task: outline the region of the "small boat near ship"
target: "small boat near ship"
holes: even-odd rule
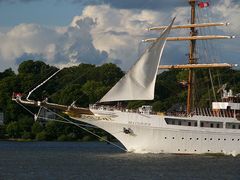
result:
[[[149,30],[163,30],[161,37],[148,39],[143,41],[152,43],[145,51],[142,55],[119,82],[114,86],[108,92],[98,103],[91,105],[87,108],[76,107],[74,103],[69,106],[50,103],[46,100],[42,101],[29,100],[28,97],[24,99],[19,95],[14,95],[13,100],[23,104],[40,107],[44,107],[52,109],[58,109],[69,115],[72,119],[93,125],[102,129],[109,133],[121,142],[124,147],[130,152],[141,153],[166,153],[189,154],[219,153],[236,155],[240,153],[240,94],[234,94],[231,89],[226,90],[226,84],[218,91],[222,93],[221,100],[212,102],[211,108],[200,108],[194,107],[192,102],[194,78],[194,70],[204,68],[230,68],[236,65],[224,63],[201,64],[197,62],[196,49],[196,40],[221,39],[231,39],[235,36],[220,36],[216,35],[198,36],[197,28],[205,28],[213,26],[223,26],[227,23],[196,23],[196,8],[206,8],[210,3],[188,0],[191,10],[191,23],[186,25],[174,25],[174,18],[169,26],[165,26],[149,28]],[[103,105],[110,102],[116,102],[138,100],[153,100],[157,74],[159,69],[187,69],[189,72],[188,81],[183,84],[188,88],[187,107],[183,112],[175,112],[161,113],[153,112],[151,106],[145,105],[135,110],[131,110],[117,106]],[[161,65],[161,58],[165,45],[167,41],[190,41],[188,64],[178,65]],[[190,37],[168,37],[170,31],[175,29],[190,29]]]

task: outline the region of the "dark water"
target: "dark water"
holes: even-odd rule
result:
[[[88,179],[92,180],[99,179],[106,179],[115,180],[120,179],[129,180],[170,179],[180,179],[184,180],[189,179],[224,179],[228,180],[233,179],[240,179],[240,157],[223,156],[219,157],[209,156],[177,155],[155,154],[137,154],[125,153],[111,145],[103,143],[92,142],[88,143],[76,142],[6,142],[0,142],[0,180],[7,180],[16,179],[25,180],[23,179],[55,180],[64,179],[69,180]]]

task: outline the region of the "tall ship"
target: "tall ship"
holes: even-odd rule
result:
[[[191,16],[189,24],[181,25],[174,25],[175,17],[168,26],[153,27],[148,30],[158,30],[162,31],[160,37],[145,39],[144,42],[151,42],[150,46],[143,53],[138,60],[122,78],[107,93],[100,101],[95,104],[89,105],[89,108],[85,108],[77,107],[74,103],[69,106],[50,103],[46,101],[29,100],[30,92],[27,99],[15,94],[12,99],[19,103],[24,104],[53,109],[58,109],[64,112],[71,118],[79,122],[83,122],[100,128],[109,133],[122,143],[128,152],[141,153],[167,153],[190,154],[218,153],[235,155],[240,154],[240,93],[236,94],[230,89],[226,90],[226,83],[219,90],[222,98],[218,101],[213,101],[210,108],[200,108],[194,107],[193,101],[195,77],[195,72],[199,69],[232,68],[234,65],[226,63],[199,63],[198,60],[196,44],[198,40],[227,39],[235,38],[232,36],[208,35],[198,35],[200,29],[216,26],[224,26],[228,23],[196,23],[196,8],[204,8],[210,5],[207,1],[188,0],[191,12]],[[188,92],[187,97],[186,107],[179,111],[163,113],[153,112],[151,105],[145,105],[134,110],[121,107],[119,102],[125,101],[150,100],[154,100],[155,83],[159,69],[184,69],[188,71],[188,79],[185,83]],[[167,41],[189,41],[188,64],[170,65],[161,65],[161,59],[164,47]],[[174,30],[189,29],[190,31],[189,36],[181,37],[169,37],[169,32]]]

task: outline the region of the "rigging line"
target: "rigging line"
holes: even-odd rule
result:
[[[198,79],[200,78],[195,78],[195,89],[194,87],[195,91],[194,93],[195,99],[195,106],[199,105],[200,103],[201,96],[199,90],[199,87],[203,85]],[[198,54],[198,63],[203,63],[205,62],[205,58],[202,56],[205,56],[201,53],[199,52],[203,51],[204,52],[200,47],[202,46],[203,48],[203,41],[198,41],[198,45],[197,43],[196,48],[195,54],[196,52],[196,59]],[[198,23],[202,23],[201,22],[199,18],[199,8],[196,12],[196,19]],[[199,30],[199,31],[201,35],[202,28],[197,29]],[[195,77],[199,75],[199,73],[195,73]],[[196,88],[197,86],[198,88]]]
[[[42,107],[45,109],[49,111],[63,119],[82,129],[83,130],[84,130],[89,133],[108,143],[126,152],[127,152],[127,150],[116,144],[104,138],[103,138],[100,136],[81,126],[79,125],[78,124],[78,123],[73,122],[70,120],[51,110],[46,108],[47,107]]]
[[[213,62],[220,62],[218,61],[216,60],[221,58],[219,57],[222,57],[222,52],[219,47],[219,44],[215,42],[217,41],[210,41],[208,44],[208,45],[211,50],[211,59],[209,59]],[[216,72],[217,76],[217,80],[219,88],[221,87],[221,81],[219,73],[219,71],[217,68]],[[210,33],[208,34],[212,34],[212,31],[211,30],[214,28],[216,29],[216,27],[212,27],[213,28],[208,28],[206,29],[210,31],[207,31]],[[208,19],[209,17],[208,21],[209,23],[209,18],[211,22],[211,15],[210,17],[209,12],[210,12],[212,11],[207,11]],[[212,87],[213,88],[214,88],[213,84]],[[216,50],[219,49],[219,51]],[[210,72],[211,74],[211,71]]]
[[[210,47],[212,52],[212,54],[215,58],[212,59],[212,62],[220,62],[216,60],[219,59],[220,59],[221,56],[220,57],[219,53],[221,54],[221,52],[219,48],[218,44],[215,43],[215,48],[213,44],[214,44],[212,40],[210,44],[208,44],[212,47]],[[217,80],[219,88],[221,87],[220,79],[219,70],[216,71],[217,76]],[[212,28],[209,28],[209,32],[211,33]],[[211,20],[211,16],[209,16],[210,22]],[[217,51],[217,47],[219,50],[220,51]],[[212,78],[211,81],[212,83]],[[216,96],[215,99],[216,101]],[[209,15],[209,12],[208,13]],[[210,72],[211,74],[211,71]],[[212,85],[213,87],[213,84]]]
[[[17,101],[15,102],[18,104],[31,114],[34,116],[36,115],[22,104]]]
[[[33,89],[29,92],[26,98],[26,100],[30,101],[29,100],[29,98],[32,93],[36,90],[43,85],[48,81],[54,76],[62,70],[63,69],[60,69],[58,70],[44,81]]]
[[[39,79],[41,80],[39,80],[34,84],[39,84],[40,83],[44,80],[47,79],[45,78],[52,74],[53,71],[54,73],[55,69],[53,69],[51,70],[47,73],[48,74],[44,76],[46,77]],[[35,85],[33,86],[32,87],[27,89],[28,90],[24,90],[26,91],[22,93],[25,94],[35,87],[37,87]]]
[[[212,73],[210,69],[208,69],[209,71],[210,80],[211,80],[212,89],[215,101],[217,101],[216,95],[213,82]]]
[[[210,48],[210,44],[211,46],[212,44],[211,41],[200,41],[200,44],[198,44],[202,46],[197,46],[198,48],[196,49],[200,51],[200,47],[202,47],[202,51],[204,52],[203,54],[199,54],[200,58],[204,60],[202,61],[209,64],[208,57],[210,57],[210,62],[214,60],[215,59],[211,57],[212,54],[209,55],[209,49],[210,49],[214,49],[215,50],[213,47],[213,46]],[[211,85],[214,97],[216,100],[216,97],[212,77],[212,73],[210,69],[208,71],[211,81]],[[210,35],[211,33],[210,28],[205,29],[200,29],[200,34],[205,35],[206,35],[208,29],[208,32]],[[199,14],[199,16],[196,17],[198,17],[198,21],[200,22],[199,17],[200,15],[201,13],[199,12],[200,10],[196,12]],[[205,22],[209,22],[209,21],[206,17]],[[209,88],[209,85],[207,87]],[[208,93],[209,91],[209,90],[208,88]]]
[[[40,116],[37,118],[51,121],[64,123],[67,124],[73,124],[74,125],[72,122],[64,121],[56,119],[49,118]],[[98,127],[90,125],[82,124],[79,123],[79,126],[87,127],[91,128],[100,129]]]
[[[91,71],[91,69],[89,69],[89,70],[82,74],[80,74],[82,75],[77,78],[69,82],[67,85],[71,85],[72,84],[78,80],[83,77]],[[54,94],[53,94],[49,96],[47,97],[50,98],[54,96]],[[76,100],[74,101],[76,101],[82,97],[84,95],[82,95]]]
[[[45,110],[49,111],[61,118],[65,120],[70,124],[72,124],[93,135],[106,142],[126,152],[127,152],[127,150],[116,144],[98,135],[83,127],[82,128],[82,124],[80,124],[73,122],[70,120],[62,116],[57,113],[56,113],[53,111],[44,107],[42,108],[47,109]],[[21,106],[27,111],[34,116],[36,115],[32,112],[30,110],[20,103],[16,101],[20,106]]]

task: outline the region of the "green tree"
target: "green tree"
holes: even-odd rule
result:
[[[64,130],[65,126],[63,123],[53,122],[54,121],[51,121],[47,122],[45,129],[48,141],[49,140],[55,140],[60,136],[63,134],[64,134]]]
[[[36,135],[43,131],[44,128],[43,127],[39,122],[34,122],[31,128],[31,131],[34,137],[36,137]]]
[[[19,126],[21,132],[31,132],[31,129],[34,122],[33,117],[24,115],[23,115],[19,118],[18,122]]]
[[[36,135],[36,140],[41,141],[47,140],[47,133],[44,131],[41,132]]]
[[[18,122],[10,122],[7,126],[6,131],[9,137],[14,138],[19,138],[21,134],[20,131],[19,125]]]
[[[88,81],[82,86],[82,90],[89,98],[89,103],[94,103],[98,101],[107,91],[108,89],[107,87],[102,84],[104,83],[93,81]]]
[[[6,130],[6,126],[4,125],[0,125],[0,139],[2,139],[6,138],[5,135]]]

